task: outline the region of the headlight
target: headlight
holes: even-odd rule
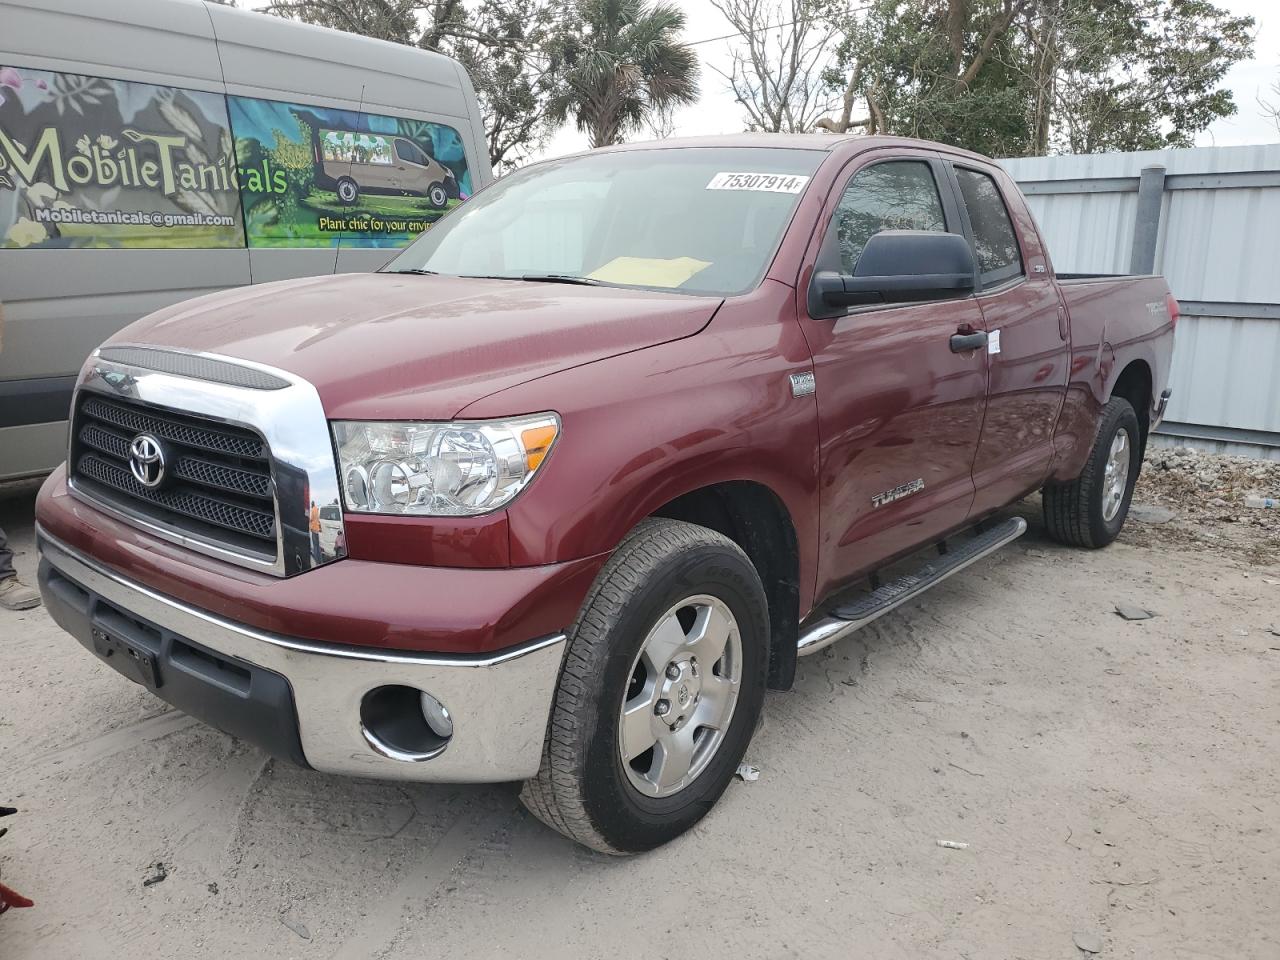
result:
[[[559,418],[549,413],[497,421],[419,422],[333,421],[332,429],[339,461],[346,510],[353,512],[431,516],[471,516],[493,511],[508,503],[526,486],[551,449],[559,432]]]

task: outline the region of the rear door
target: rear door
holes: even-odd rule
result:
[[[1053,458],[1053,433],[1065,394],[1068,371],[1067,318],[1030,216],[1016,187],[1001,170],[959,162],[948,164],[980,271],[978,302],[988,334],[989,389],[985,419],[973,469],[976,494],[972,512],[977,515],[1002,506],[1043,485]]]
[[[835,316],[815,318],[802,306],[800,319],[814,357],[821,442],[820,461],[822,536],[817,590],[819,596],[887,559],[926,543],[964,522],[973,501],[971,467],[979,441],[987,380],[985,352],[973,350],[953,354],[949,339],[960,330],[981,330],[982,314],[972,295],[959,299],[926,303],[851,307]],[[859,155],[840,178],[824,210],[814,268],[852,274],[867,238],[882,229],[964,232],[958,208],[945,178],[949,175],[936,153],[924,150],[895,150]]]

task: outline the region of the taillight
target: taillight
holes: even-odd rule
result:
[[[1171,293],[1166,295],[1166,305],[1171,324],[1174,330],[1180,317],[1180,307],[1178,301]]]

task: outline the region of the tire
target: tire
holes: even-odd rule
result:
[[[438,182],[430,185],[427,192],[427,199],[431,206],[436,209],[444,209],[447,205],[449,197],[448,192],[443,184]]]
[[[1124,398],[1114,397],[1104,406],[1097,436],[1081,474],[1072,482],[1047,485],[1042,491],[1043,513],[1047,531],[1052,539],[1068,545],[1094,549],[1107,546],[1117,538],[1127,517],[1134,488],[1140,472],[1142,447],[1138,419],[1131,404]],[[1113,486],[1108,475],[1108,465],[1114,445],[1121,434],[1128,453],[1123,486]]]
[[[648,519],[626,537],[595,582],[571,628],[538,774],[522,786],[521,801],[531,813],[556,831],[595,850],[616,855],[639,853],[666,843],[689,829],[710,810],[731,780],[757,726],[763,704],[769,655],[767,601],[757,572],[742,550],[727,538],[704,527],[667,519]],[[662,624],[670,626],[673,609],[681,628],[697,610],[689,635],[695,636],[705,618],[730,616],[736,625],[737,649],[730,630],[723,659],[699,665],[693,655],[679,662],[700,690],[686,701],[682,681],[649,666]],[[654,696],[650,730],[673,724],[652,747],[629,762],[623,759],[623,703],[647,705]],[[666,788],[660,785],[665,746],[677,741],[698,743],[687,776]],[[736,698],[718,729],[696,724],[707,704],[722,703],[721,689],[732,675],[738,676]],[[679,646],[667,669],[698,646]],[[672,717],[672,705],[679,702],[689,715]],[[632,707],[627,715],[638,722],[642,712]]]
[[[354,204],[359,199],[359,189],[358,185],[352,178],[344,176],[337,181],[336,187],[336,191],[339,201],[346,205]]]

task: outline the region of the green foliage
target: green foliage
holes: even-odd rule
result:
[[[588,134],[592,148],[616,143],[666,109],[696,101],[698,94],[698,61],[695,52],[678,40],[686,22],[682,10],[666,2],[651,4],[645,0],[576,0],[548,47],[553,65],[564,78],[564,85],[547,103],[548,119],[557,125],[572,117],[578,129]]]
[[[939,139],[995,156],[1144,149],[1187,145],[1215,119],[1236,112],[1230,91],[1219,87],[1230,65],[1250,55],[1252,18],[1232,16],[1207,0],[876,0],[858,19],[847,21],[835,68],[828,72],[828,83],[866,106],[868,131]]]
[[[281,221],[291,226],[296,226],[298,211],[298,199],[308,195],[314,179],[314,164],[311,147],[312,139],[312,129],[310,125],[299,119],[297,124],[301,142],[294,141],[279,130],[273,130],[274,146],[266,151],[272,166],[283,170],[290,189],[277,198]]]

